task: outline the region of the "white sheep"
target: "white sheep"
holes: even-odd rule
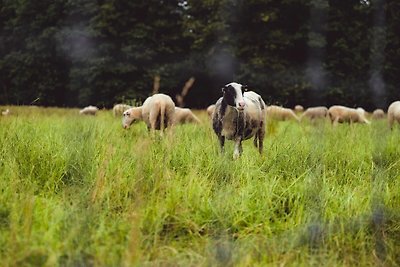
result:
[[[319,106],[317,107],[313,107],[307,108],[303,114],[301,115],[300,120],[302,120],[306,118],[310,120],[310,121],[314,121],[318,119],[323,119],[327,118],[328,114],[328,108],[324,106]]]
[[[300,113],[304,111],[304,107],[301,105],[297,105],[294,107],[294,111],[297,113]]]
[[[265,104],[260,95],[259,95],[254,92],[248,92],[242,93],[242,89],[246,87],[234,82],[227,84],[222,90],[224,95],[216,102],[215,111],[213,112],[212,123],[213,129],[219,140],[221,151],[225,150],[224,149],[225,138],[235,142],[235,147],[233,156],[236,160],[242,153],[242,141],[250,138],[254,136],[254,144],[258,149],[261,155],[263,148],[263,141],[265,133]]]
[[[400,101],[396,101],[392,103],[391,103],[388,109],[387,115],[388,117],[388,122],[391,129],[392,127],[395,122],[400,123]]]
[[[386,117],[385,112],[381,109],[375,109],[372,114],[372,119],[376,120],[380,119],[384,119]]]
[[[93,106],[88,106],[84,108],[79,111],[80,114],[83,115],[94,115],[92,116],[96,115],[96,114],[99,109],[97,107]]]
[[[209,117],[212,118],[213,113],[215,109],[215,104],[211,104],[213,105],[209,105],[206,110]]]
[[[294,113],[294,111],[288,108],[286,108],[274,105],[273,105],[266,107],[266,111],[267,119],[270,119],[279,121],[292,120],[299,121],[299,120],[298,116]]]
[[[114,104],[113,110],[113,114],[116,118],[116,116],[120,116],[124,113],[123,112],[130,108],[132,108],[132,106],[125,104],[116,104],[115,106]]]
[[[328,111],[329,116],[333,124],[336,125],[339,123],[347,122],[352,123],[365,123],[369,124],[370,123],[365,117],[365,110],[361,108],[356,109],[338,105],[333,105],[335,106],[330,107]]]
[[[171,126],[173,122],[175,110],[175,105],[173,101],[170,96],[163,94],[155,94],[155,95],[148,97],[144,102],[142,106],[138,107],[134,107],[127,110],[123,113],[123,118],[122,122],[123,128],[127,129],[134,122],[138,120],[143,120],[146,124],[149,131],[160,130],[164,131],[166,128]]]
[[[175,107],[174,117],[173,124],[176,125],[178,124],[193,123],[197,124],[201,122],[200,121],[193,113],[189,108],[185,108]]]
[[[11,110],[8,109],[4,110],[1,112],[2,116],[6,116],[10,115],[10,111]]]

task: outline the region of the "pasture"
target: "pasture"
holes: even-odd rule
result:
[[[135,124],[128,131],[122,128],[120,118],[114,118],[111,111],[102,111],[96,116],[80,116],[77,109],[12,107],[13,115],[0,117],[0,266],[279,266],[398,266],[400,262],[400,132],[398,127],[390,131],[385,120],[373,121],[371,125],[341,124],[334,128],[327,122],[316,125],[291,122],[268,122],[263,155],[259,155],[251,141],[243,141],[243,156],[237,160],[232,160],[233,142],[227,141],[224,155],[220,154],[217,140],[205,111],[195,112],[202,121],[202,125],[180,125],[161,138],[149,136],[143,122]]]

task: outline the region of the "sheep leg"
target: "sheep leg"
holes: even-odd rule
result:
[[[221,135],[219,136],[218,137],[220,145],[221,153],[224,153],[224,149],[225,137]]]
[[[233,157],[234,159],[238,159],[242,153],[243,152],[242,145],[241,140],[242,142],[241,138],[237,138],[235,141],[235,145]]]
[[[159,108],[154,109],[156,110],[151,110],[149,115],[150,125],[152,135],[154,134],[156,129],[157,123],[157,118],[159,115]]]
[[[337,127],[336,126],[338,125],[339,119],[340,118],[336,118],[333,122],[332,120],[333,126]]]
[[[263,143],[265,132],[262,125],[262,128],[259,129],[257,134],[258,142],[258,149],[260,154],[262,154],[263,148]]]

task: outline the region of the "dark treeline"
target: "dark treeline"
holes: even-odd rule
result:
[[[343,104],[371,109],[377,107],[386,108],[389,102],[400,97],[399,89],[400,71],[400,0],[187,0],[147,0],[143,1],[107,0],[0,0],[0,104],[32,104],[51,106],[84,106],[90,104],[106,107],[131,99],[142,99],[151,94],[155,75],[161,75],[161,92],[175,96],[190,77],[195,77],[195,82],[185,101],[188,107],[203,107],[215,101],[221,95],[220,88],[228,82],[237,81],[245,84],[262,95],[266,102],[292,106],[299,103],[305,106]]]

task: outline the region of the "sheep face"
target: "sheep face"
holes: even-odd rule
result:
[[[138,120],[140,119],[137,113],[133,108],[127,110],[123,113],[122,124],[123,128],[126,129],[127,129],[134,123]]]
[[[243,98],[243,94],[242,89],[246,89],[246,87],[240,84],[234,82],[226,85],[222,88],[223,96],[223,100],[227,105],[232,106],[238,109],[239,110],[244,110],[246,104]]]

